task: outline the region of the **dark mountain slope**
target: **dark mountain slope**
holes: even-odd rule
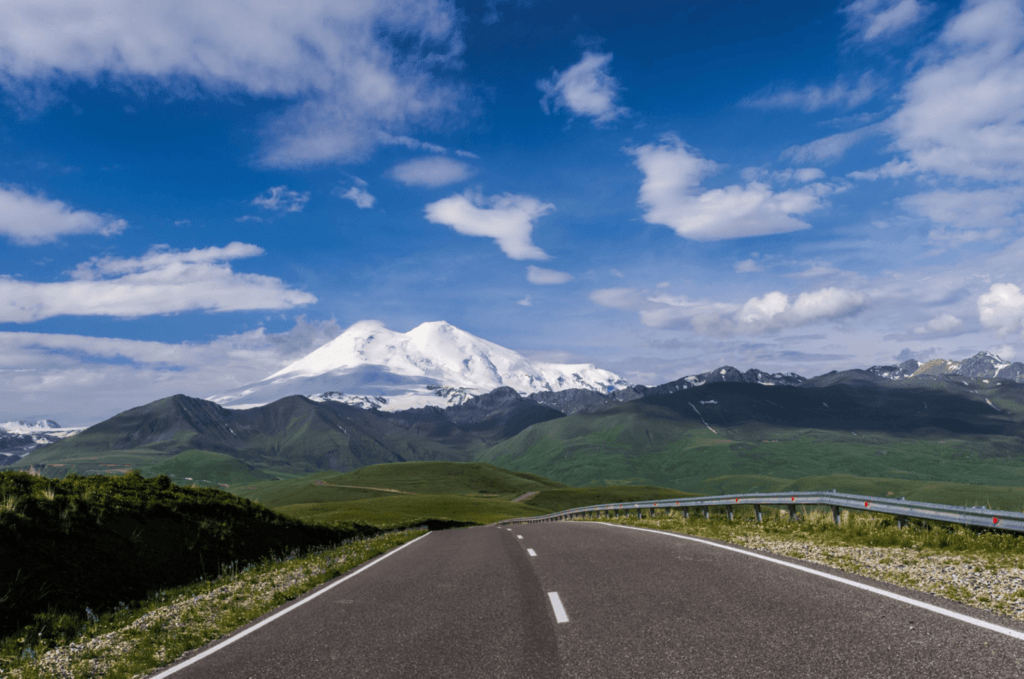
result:
[[[448,409],[426,408],[394,413],[381,413],[331,401],[315,402],[301,396],[291,396],[261,407],[243,410],[227,409],[208,401],[178,395],[135,408],[89,428],[74,437],[37,449],[22,461],[22,466],[33,465],[58,474],[74,469],[85,472],[82,462],[100,459],[109,466],[151,464],[186,451],[197,450],[232,455],[255,467],[302,473],[324,469],[347,471],[374,464],[409,461],[467,461],[490,444],[509,438],[532,424],[562,417],[562,413],[522,397],[510,389],[501,389]]]

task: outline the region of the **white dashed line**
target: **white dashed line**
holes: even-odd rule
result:
[[[518,540],[519,539],[523,539],[523,536],[521,535],[517,535]]]
[[[549,592],[548,594],[556,619],[557,623],[565,623],[569,622],[569,619],[557,592]]]
[[[532,557],[536,557],[537,556],[536,552],[532,549],[528,548],[527,550],[528,554]]]

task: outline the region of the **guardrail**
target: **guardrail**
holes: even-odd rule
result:
[[[709,519],[711,507],[725,507],[728,518],[732,521],[734,507],[752,504],[757,522],[763,521],[762,506],[779,506],[788,508],[790,521],[797,518],[797,506],[830,506],[835,524],[840,525],[842,509],[846,509],[895,515],[900,527],[904,527],[910,518],[1024,533],[1024,513],[989,509],[984,507],[966,507],[858,495],[841,493],[834,490],[789,493],[755,493],[605,504],[569,509],[538,517],[526,517],[501,521],[500,524],[556,521],[588,516],[599,517],[603,514],[608,517],[635,512],[639,519],[645,511],[652,517],[656,511],[679,511],[688,519],[690,511],[696,509]]]

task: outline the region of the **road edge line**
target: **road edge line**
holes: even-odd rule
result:
[[[1005,627],[898,594],[839,576],[737,547],[721,544],[705,539],[652,529],[601,522],[596,522],[603,525],[647,532],[691,541],[735,552],[805,572],[827,579],[842,583],[924,609],[948,617],[1024,641],[1024,632]]]
[[[199,654],[148,678],[150,679],[161,679],[195,663],[221,649],[239,640],[297,608],[309,602],[338,585],[355,576],[430,534],[432,530],[378,557],[349,574],[337,580],[308,596],[237,634],[221,642]]]

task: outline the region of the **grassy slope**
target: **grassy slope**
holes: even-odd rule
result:
[[[333,502],[289,505],[275,508],[282,514],[311,523],[329,526],[354,522],[367,523],[382,528],[416,525],[419,520],[435,519],[458,522],[484,524],[504,519],[545,514],[547,510],[503,499],[474,497],[465,495],[421,494],[417,495],[402,495],[341,502]]]
[[[597,504],[688,497],[692,495],[672,489],[649,486],[610,486],[606,487],[572,488],[546,490],[542,491],[524,503],[530,506],[550,512]]]
[[[427,462],[407,462],[366,467],[344,474],[323,472],[293,480],[264,482],[232,487],[231,491],[270,507],[327,502],[331,503],[401,496],[402,493],[388,492],[394,490],[406,493],[486,496],[499,496],[506,500],[527,492],[563,487],[563,485],[534,475],[505,470],[484,463]]]
[[[543,423],[491,448],[479,458],[507,468],[536,473],[576,486],[610,483],[647,483],[701,493],[784,489],[796,480],[811,477],[833,477],[828,488],[850,484],[852,476],[875,479],[869,484],[859,482],[841,489],[852,491],[865,486],[902,496],[933,485],[936,492],[970,496],[977,493],[974,488],[955,489],[935,483],[1024,487],[1024,466],[1018,458],[994,456],[993,450],[1020,448],[1019,438],[1007,436],[952,435],[939,431],[918,431],[909,436],[883,431],[842,431],[786,427],[748,422],[733,426],[716,426],[713,433],[699,421],[685,419],[667,410],[630,403],[602,413]]]
[[[160,462],[140,469],[144,477],[158,476],[164,474],[179,484],[209,487],[220,485],[226,487],[271,479],[268,474],[236,457],[224,454],[198,450],[188,450]]]

